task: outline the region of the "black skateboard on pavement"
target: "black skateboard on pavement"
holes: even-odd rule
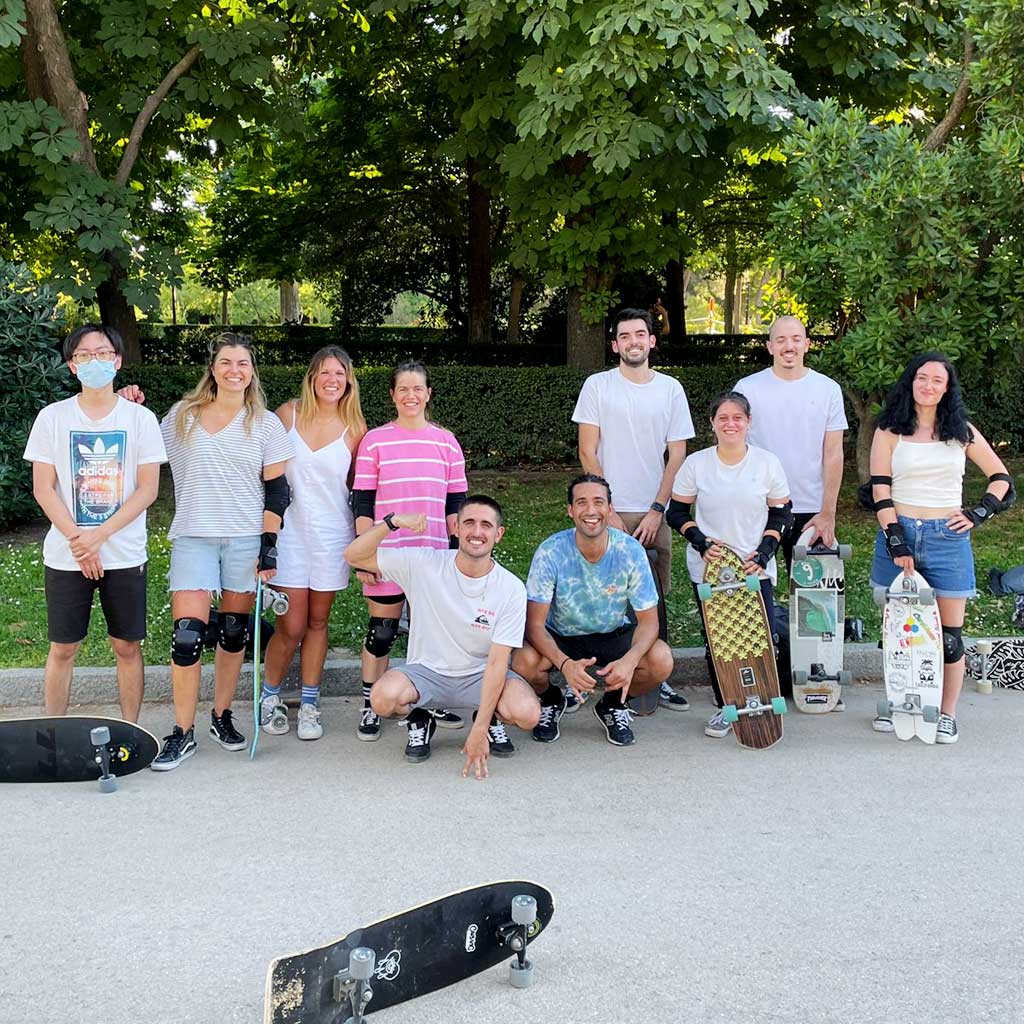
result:
[[[353,931],[323,946],[275,959],[269,966],[265,998],[265,1024],[360,1024],[366,1015],[457,983],[513,957],[509,970],[513,987],[526,988],[533,980],[533,965],[526,957],[527,945],[549,924],[554,910],[552,894],[545,888],[529,881],[501,881],[456,892]]]

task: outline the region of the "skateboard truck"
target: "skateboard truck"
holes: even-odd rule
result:
[[[351,1015],[343,1019],[339,1017],[336,1024],[363,1024],[366,1007],[374,994],[369,980],[373,977],[376,963],[374,950],[364,947],[358,947],[350,951],[348,966],[336,974],[333,979],[332,995],[336,1003],[348,1003]]]
[[[992,642],[988,640],[979,640],[976,644],[976,649],[979,661],[979,676],[976,686],[978,692],[984,694],[991,694],[993,689],[992,680],[988,677],[989,663],[989,657],[992,652]]]
[[[265,584],[262,589],[262,610],[271,610],[277,617],[287,613],[289,609],[289,598],[287,594],[277,590]]]
[[[719,575],[717,584],[702,582],[697,585],[699,600],[704,601],[710,600],[714,593],[726,593],[732,596],[735,592],[745,589],[752,592],[760,592],[760,578],[751,574],[742,578],[737,575],[732,568],[727,566],[722,569]]]
[[[91,729],[90,739],[95,749],[95,762],[100,766],[101,774],[98,781],[100,791],[104,793],[111,793],[117,791],[117,778],[110,772],[111,754],[109,746],[111,738],[109,729],[106,725]]]
[[[527,959],[526,954],[530,928],[537,920],[537,903],[534,897],[526,895],[518,895],[512,899],[511,910],[512,920],[500,926],[497,930],[499,940],[517,954],[515,959],[510,964],[510,984],[516,988],[528,988],[533,982],[533,963]]]
[[[725,705],[722,709],[723,720],[730,725],[738,721],[741,716],[759,716],[769,712],[781,716],[787,712],[786,698],[780,696],[771,698],[770,703],[764,703],[757,695],[752,695],[748,699],[744,707],[738,708],[733,704]]]

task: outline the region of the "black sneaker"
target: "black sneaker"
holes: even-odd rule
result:
[[[357,739],[364,741],[376,741],[381,737],[382,720],[373,710],[369,703],[364,703],[357,731]]]
[[[494,715],[488,728],[488,736],[491,755],[498,757],[511,757],[515,752],[515,747],[507,735],[505,725]],[[474,723],[477,716],[475,712],[473,717]]]
[[[416,710],[407,719],[408,740],[405,750],[405,760],[415,763],[422,762],[430,758],[431,752],[430,744],[431,739],[437,728],[437,723],[433,716],[421,710]]]
[[[678,711],[688,711],[690,707],[688,700],[681,694],[676,691],[666,682],[662,682],[659,692],[659,706],[668,709]]]
[[[210,736],[224,748],[231,751],[244,750],[247,744],[246,738],[233,726],[231,709],[226,709],[220,716],[216,715],[215,711],[211,711],[211,726],[209,732]]]
[[[579,698],[571,688],[567,687],[563,690],[566,704],[563,714],[571,715],[577,712],[587,700],[588,695],[588,691],[583,691]]]
[[[614,745],[621,746],[628,746],[635,743],[635,738],[630,726],[631,717],[628,709],[623,707],[616,707],[602,708],[599,704],[594,706],[594,713],[604,727],[608,741]]]
[[[544,743],[550,743],[558,740],[560,736],[559,721],[566,709],[566,699],[563,691],[557,690],[557,703],[551,704],[542,704],[539,722],[532,730],[533,740]]]
[[[464,727],[464,721],[462,717],[457,714],[446,709],[430,709],[429,712],[438,727],[456,730],[460,729]]]
[[[181,762],[194,755],[197,747],[194,737],[194,731],[192,727],[185,733],[179,726],[175,726],[171,734],[165,737],[162,749],[150,766],[153,771],[169,771],[178,767]]]

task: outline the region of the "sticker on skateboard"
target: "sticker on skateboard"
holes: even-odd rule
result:
[[[265,998],[265,1024],[360,1024],[365,1015],[447,987],[493,967],[512,955],[509,978],[513,987],[526,988],[533,982],[533,966],[526,955],[528,946],[552,920],[554,906],[551,891],[530,881],[502,881],[465,889],[355,930],[323,946],[276,959],[269,965]]]

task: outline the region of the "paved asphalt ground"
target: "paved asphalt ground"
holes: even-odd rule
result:
[[[1019,751],[1024,693],[964,694],[959,746],[931,748],[871,732],[869,722],[880,687],[861,684],[847,691],[848,712],[823,718],[790,714],[783,744],[762,754],[702,736],[710,691],[691,689],[691,713],[662,712],[634,723],[639,744],[627,750],[611,748],[588,707],[564,722],[562,741],[545,748],[516,733],[517,756],[493,763],[488,782],[460,778],[462,732],[438,731],[431,761],[414,767],[403,762],[404,731],[393,724],[376,745],[355,741],[356,702],[338,697],[325,703],[325,738],[303,745],[294,736],[263,737],[255,764],[202,738],[198,755],[171,774],[143,773],[124,780],[117,795],[101,795],[93,784],[1,788],[4,860],[0,1021],[8,1024],[259,1024],[266,968],[273,957],[327,941],[357,926],[466,885],[502,878],[533,878],[555,891],[554,922],[531,948],[539,977],[530,991],[511,990],[504,966],[417,1001],[371,1016],[381,1024],[549,1022],[769,1022],[867,1024],[875,1022],[1019,1022],[1024,1012],[1024,885],[1024,760]],[[169,707],[146,704],[142,723],[161,736],[170,725]]]

